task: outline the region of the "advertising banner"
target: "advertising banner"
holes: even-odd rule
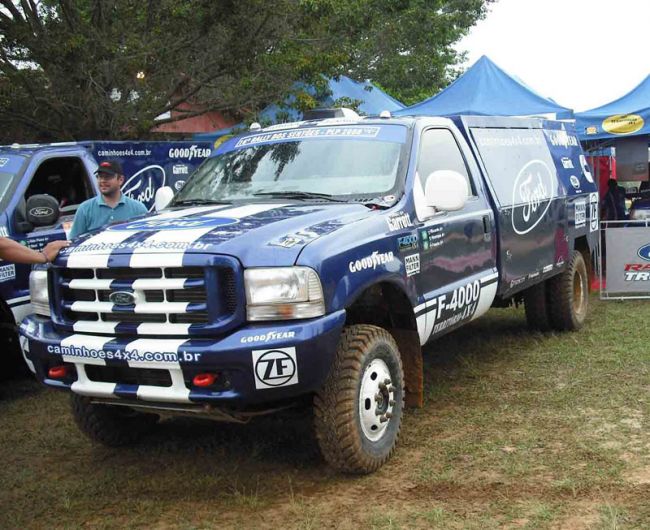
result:
[[[125,181],[122,190],[125,195],[144,203],[150,211],[153,209],[155,192],[160,187],[169,186],[176,191],[180,190],[191,173],[210,155],[212,145],[208,142],[196,142],[178,141],[176,142],[95,142],[89,143],[93,155],[98,162],[106,160],[118,160],[122,165],[125,175]]]
[[[650,226],[626,227],[609,227],[605,232],[606,250],[606,290],[608,294],[621,293],[644,295],[650,296]]]

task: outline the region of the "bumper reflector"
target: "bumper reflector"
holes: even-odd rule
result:
[[[193,385],[199,387],[207,387],[211,386],[215,383],[218,378],[218,374],[210,373],[202,373],[196,375],[193,379]]]

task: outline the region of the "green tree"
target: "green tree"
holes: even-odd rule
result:
[[[323,90],[326,76],[346,74],[358,79],[371,78],[396,97],[410,103],[446,85],[459,58],[452,46],[484,13],[487,0],[182,0],[0,0],[0,117],[3,123],[1,142],[97,138],[142,138],[157,124],[213,110],[245,116],[273,101],[282,101],[298,80]],[[315,105],[315,98],[303,92],[296,99],[303,108]],[[171,110],[182,111],[174,117],[167,115]]]

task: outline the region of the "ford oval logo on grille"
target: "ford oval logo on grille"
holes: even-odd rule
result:
[[[133,305],[135,302],[135,297],[134,293],[126,291],[118,291],[112,292],[109,296],[109,301],[116,305],[120,306]]]

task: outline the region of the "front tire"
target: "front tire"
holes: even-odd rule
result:
[[[558,331],[574,331],[581,328],[587,316],[589,296],[589,288],[587,268],[582,254],[578,251],[574,251],[568,266],[564,272],[548,280],[548,286],[549,316],[552,327]]]
[[[158,415],[137,412],[127,407],[96,404],[91,403],[91,399],[75,394],[71,394],[71,406],[74,419],[80,430],[92,440],[109,447],[120,447],[134,444],[155,425],[158,420]]]
[[[388,460],[394,451],[401,427],[404,396],[404,376],[399,350],[392,336],[382,328],[370,325],[353,325],[344,329],[333,365],[326,381],[314,398],[314,416],[316,437],[325,460],[333,467],[343,472],[364,474],[376,471]]]

